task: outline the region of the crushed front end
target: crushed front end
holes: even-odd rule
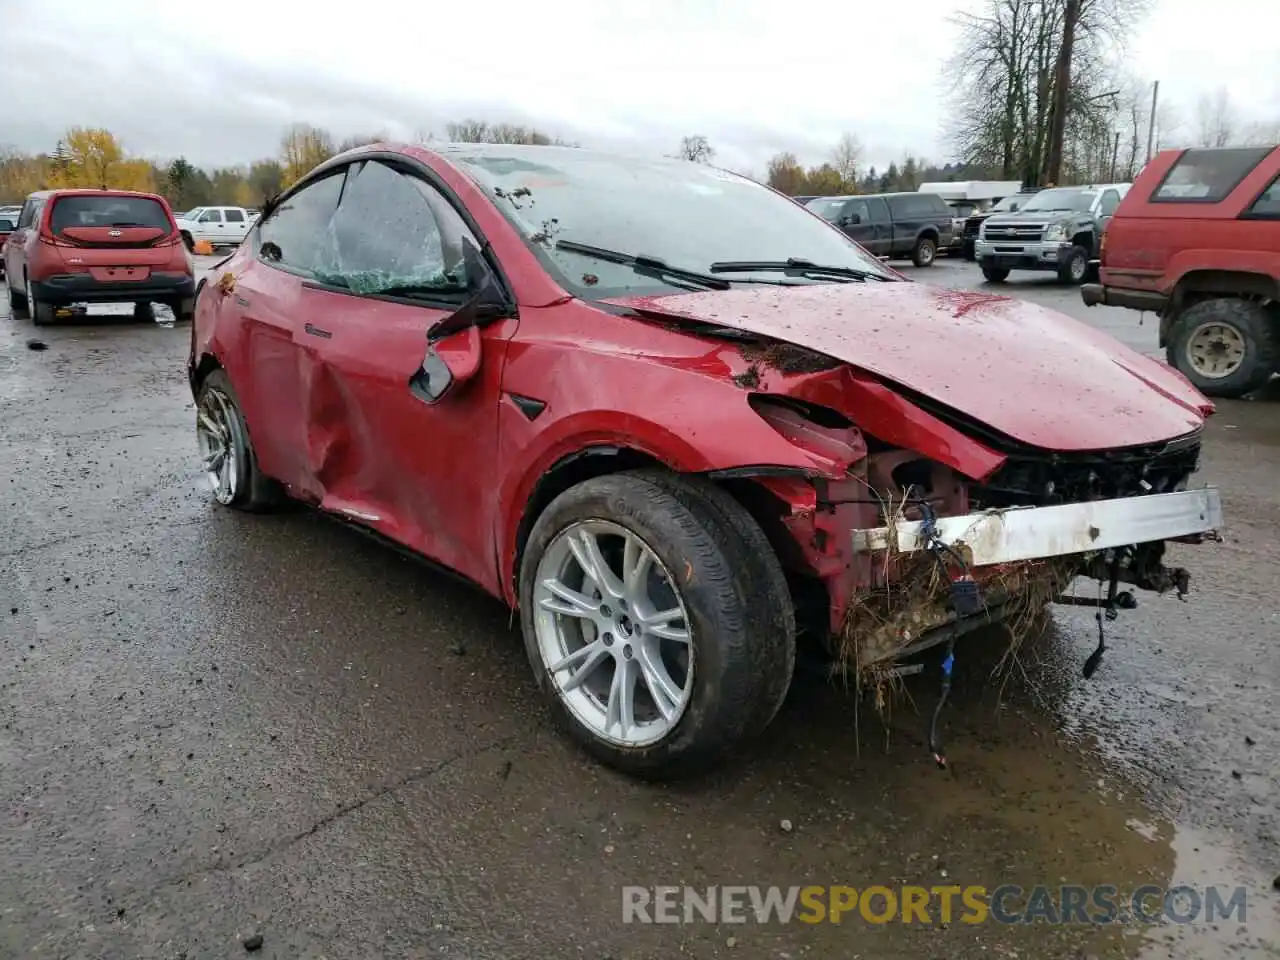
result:
[[[1133,594],[1119,586],[1186,595],[1190,573],[1164,563],[1166,543],[1215,539],[1223,517],[1217,489],[1188,487],[1200,461],[1200,430],[1160,444],[1084,452],[1057,452],[1035,448],[988,431],[932,404],[930,409],[896,391],[877,394],[886,405],[880,423],[888,424],[894,407],[931,427],[933,436],[950,430],[949,443],[923,444],[933,456],[879,439],[820,410],[761,410],[779,430],[789,429],[797,441],[849,464],[842,479],[761,477],[755,480],[783,504],[783,559],[787,566],[819,581],[829,651],[838,667],[864,678],[894,671],[905,658],[990,623],[1004,622],[1015,644],[1041,620],[1048,603],[1097,606],[1100,620],[1137,605]],[[965,438],[993,456],[984,463],[970,455],[963,470],[939,461],[945,455],[956,461]],[[1069,591],[1079,576],[1098,580],[1103,587],[1098,598],[1076,598]],[[1085,671],[1091,673],[1101,655],[1100,649]]]

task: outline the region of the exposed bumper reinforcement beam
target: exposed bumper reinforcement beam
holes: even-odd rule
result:
[[[1178,538],[1216,531],[1224,522],[1218,489],[1208,488],[1043,507],[1012,508],[937,519],[936,527],[943,543],[967,549],[969,565],[976,567],[1084,553],[1111,548]],[[923,524],[919,521],[899,521],[894,528],[882,527],[852,531],[854,551],[888,550],[896,527],[896,553],[920,552],[928,546],[920,535]]]

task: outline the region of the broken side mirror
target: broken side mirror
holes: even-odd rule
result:
[[[430,340],[421,366],[410,381],[410,389],[425,402],[435,404],[451,390],[473,378],[479,370],[483,351],[479,328],[473,324],[464,327],[438,340]]]
[[[510,306],[496,278],[480,253],[469,241],[464,241],[463,257],[467,277],[471,280],[475,294],[455,312],[437,323],[428,331],[426,352],[422,364],[410,380],[410,390],[425,402],[433,404],[474,377],[480,369],[483,351],[480,327],[511,314]]]

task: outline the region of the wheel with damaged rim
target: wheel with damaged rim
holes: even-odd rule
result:
[[[596,758],[625,773],[650,778],[668,778],[706,770],[722,760],[736,745],[763,729],[777,712],[789,685],[795,657],[794,615],[782,570],[758,525],[736,501],[695,481],[672,475],[641,471],[608,475],[583,482],[558,496],[536,520],[521,558],[519,598],[526,649],[538,681],[561,725]]]
[[[283,497],[276,482],[262,474],[236,394],[229,378],[222,369],[210,372],[199,387],[196,408],[197,444],[202,465],[215,500],[221,505],[244,510],[263,510],[277,505]]]
[[[1193,304],[1176,319],[1170,331],[1167,350],[1167,361],[1186,376],[1200,391],[1209,396],[1227,398],[1243,396],[1264,386],[1280,364],[1280,308],[1238,298],[1213,298]]]

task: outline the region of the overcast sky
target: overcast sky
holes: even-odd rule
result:
[[[794,150],[804,162],[820,162],[843,130],[854,131],[866,146],[868,161],[883,163],[909,152],[944,159],[945,94],[951,85],[939,67],[954,45],[953,16],[967,0],[768,0],[309,0],[0,0],[0,144],[49,151],[69,125],[111,128],[130,152],[161,159],[182,155],[200,165],[233,164],[276,153],[282,128],[296,119],[327,127],[339,136],[382,130],[401,138],[466,116],[531,124],[589,146],[648,153],[672,152],[685,133],[705,133],[725,166],[759,173],[778,150]],[[1224,84],[1246,118],[1280,118],[1280,5],[1267,0],[1152,0],[1152,11],[1128,46],[1131,70],[1161,81],[1161,95],[1191,119],[1197,97]]]

